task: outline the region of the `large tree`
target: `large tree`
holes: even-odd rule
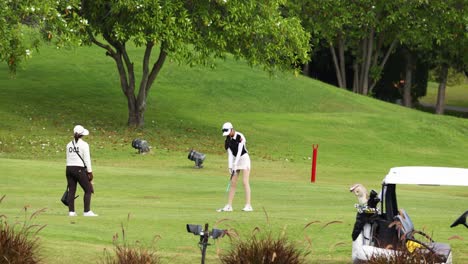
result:
[[[432,20],[438,22],[434,28],[435,34],[433,42],[434,46],[432,50],[430,58],[432,63],[438,74],[437,78],[439,83],[435,114],[444,114],[446,88],[448,76],[448,69],[451,68],[461,72],[466,72],[468,68],[468,7],[465,0],[439,0],[437,1],[430,1],[437,4],[437,8],[432,7],[429,17],[437,19]]]
[[[373,94],[373,90],[391,53],[401,44],[411,45],[417,43],[421,45],[420,36],[426,34],[427,28],[423,19],[428,19],[425,13],[417,12],[422,6],[433,5],[424,0],[413,1],[399,0],[388,1],[366,0],[361,1],[345,0],[326,0],[322,1],[306,0],[289,0],[288,5],[290,13],[300,16],[304,27],[312,33],[312,37],[323,39],[328,44],[335,68],[336,76],[338,85],[343,88],[352,87],[353,91],[366,95]],[[353,76],[346,76],[347,66],[352,68]],[[407,58],[412,65],[410,51]],[[428,37],[434,35],[429,33]],[[410,67],[406,70],[410,72]],[[352,85],[349,81],[353,81]]]
[[[128,103],[128,125],[132,127],[143,127],[147,96],[165,62],[168,57],[181,63],[211,65],[215,58],[224,58],[228,52],[238,59],[244,59],[251,65],[262,65],[268,71],[282,70],[300,67],[303,62],[308,60],[308,46],[309,34],[304,31],[299,20],[293,17],[284,18],[279,11],[281,1],[229,0],[140,0],[136,1],[116,0],[96,0],[68,1],[62,0],[60,10],[67,21],[75,21],[76,30],[72,33],[79,34],[84,43],[94,44],[104,49],[106,54],[115,61],[120,78],[120,85]],[[137,81],[133,60],[128,52],[127,48],[130,43],[142,48],[143,54],[141,79]],[[151,55],[156,51],[156,57]]]
[[[411,13],[408,17],[407,27],[402,30],[398,36],[400,42],[404,44],[406,66],[405,83],[403,95],[403,105],[410,107],[413,100],[411,97],[412,81],[412,71],[415,67],[415,61],[416,55],[437,70],[439,82],[438,101],[437,99],[436,113],[443,113],[446,84],[447,78],[448,68],[451,67],[461,70],[467,65],[466,54],[468,52],[467,39],[467,34],[468,18],[466,15],[468,7],[464,4],[465,0],[434,0],[429,2],[423,1],[413,8]]]

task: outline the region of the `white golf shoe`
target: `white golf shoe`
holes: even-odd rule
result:
[[[251,205],[250,204],[246,204],[244,208],[243,207],[242,211],[249,212],[253,211],[253,209]]]
[[[73,217],[78,215],[76,214],[78,213],[71,211],[70,211],[69,214],[69,216]]]
[[[217,209],[217,212],[232,212],[233,210],[232,206],[230,205],[225,205],[223,208]]]
[[[89,212],[85,212],[84,211],[83,216],[87,216],[91,217],[98,216],[98,215],[91,211],[87,211]]]

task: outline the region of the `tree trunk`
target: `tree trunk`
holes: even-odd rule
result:
[[[353,66],[354,75],[353,82],[353,91],[354,93],[358,93],[359,91],[359,82],[360,84],[359,77],[359,67],[356,61],[355,63],[354,61]]]
[[[365,74],[364,67],[364,63],[366,60],[367,44],[368,44],[366,40],[364,39],[362,40],[361,41],[361,58],[358,63],[359,74],[358,91],[359,94],[364,94],[364,82]]]
[[[372,59],[372,55],[374,47],[374,32],[375,32],[374,28],[371,28],[368,37],[366,41],[367,42],[366,46],[365,57],[364,55],[365,60],[363,60],[363,76],[362,80],[363,86],[362,84],[363,89],[362,94],[364,95],[368,95],[369,93],[370,74],[370,68]]]
[[[413,60],[412,55],[409,51],[405,51],[407,52],[404,52],[406,60],[405,79],[405,84],[403,88],[403,106],[411,108],[412,106],[412,99],[411,92],[412,82],[412,78]]]
[[[330,49],[332,56],[336,74],[338,85],[341,88],[347,89],[347,84],[345,67],[346,63],[344,53],[345,45],[343,37],[342,39],[342,34],[339,34],[337,41],[338,57],[333,44],[330,44]]]
[[[444,114],[445,102],[445,97],[446,87],[448,72],[448,65],[442,65],[442,66],[439,77],[439,83],[437,101],[436,105],[435,114],[442,115]]]
[[[338,84],[338,87],[342,88],[343,86],[342,74],[341,74],[338,60],[336,54],[335,49],[333,45],[330,45],[330,50],[332,55],[334,67],[335,67],[336,76]]]
[[[143,127],[144,123],[144,115],[146,108],[146,102],[148,93],[163,65],[167,56],[165,51],[166,43],[161,43],[159,57],[150,70],[149,65],[152,50],[154,46],[154,42],[150,41],[146,43],[145,53],[143,59],[143,71],[138,93],[137,97],[135,93],[135,76],[133,63],[129,57],[125,46],[125,42],[119,42],[113,39],[110,34],[103,34],[104,39],[111,45],[105,44],[96,39],[91,31],[88,29],[88,34],[92,42],[96,45],[106,50],[106,55],[111,57],[115,60],[119,76],[122,91],[127,99],[128,115],[128,119],[127,123],[129,127]]]
[[[309,62],[305,63],[303,66],[302,73],[304,76],[311,77],[310,74],[310,66]]]

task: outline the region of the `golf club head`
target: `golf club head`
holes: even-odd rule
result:
[[[468,212],[467,210],[465,213],[464,213],[456,220],[455,221],[450,227],[454,227],[460,224],[461,224],[468,228],[467,220]]]

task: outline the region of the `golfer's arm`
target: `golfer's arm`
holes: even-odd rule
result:
[[[231,150],[229,148],[227,149],[228,155],[228,168],[232,169],[233,167],[234,156]]]
[[[90,152],[89,145],[87,145],[84,150],[84,158],[83,156],[87,169],[88,172],[92,172],[91,160],[90,156]]]
[[[244,142],[240,142],[238,145],[238,151],[234,162],[234,166],[237,166],[238,163],[242,154],[242,150],[243,150],[245,144]]]

